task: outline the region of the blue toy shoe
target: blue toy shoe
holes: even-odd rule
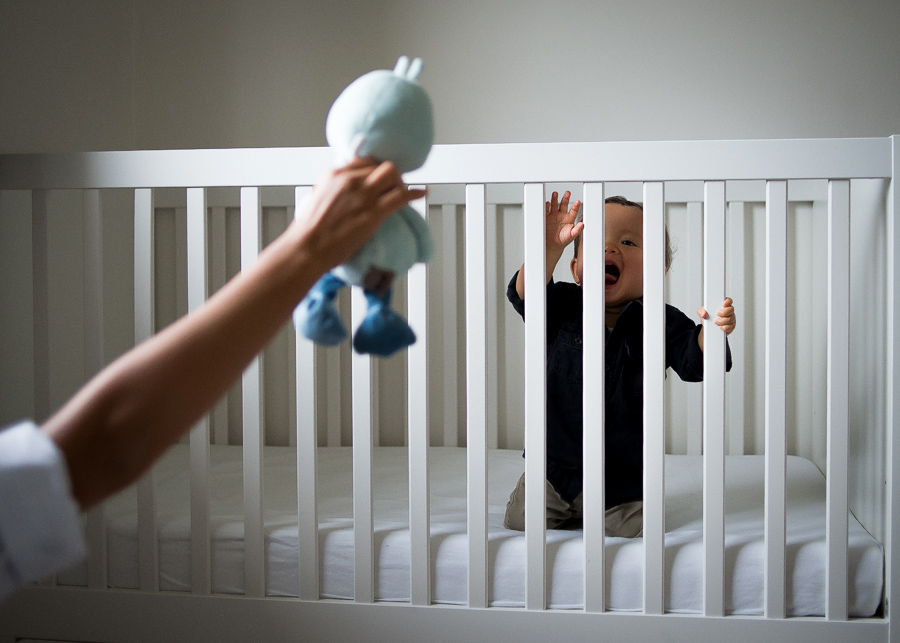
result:
[[[328,346],[335,346],[347,337],[347,332],[333,303],[338,292],[346,283],[331,273],[327,273],[316,283],[294,311],[293,315],[295,327],[299,329],[304,336],[317,343]]]
[[[398,350],[409,346],[415,342],[416,338],[414,333],[406,321],[390,308],[391,290],[382,297],[370,292],[364,293],[368,303],[368,308],[366,316],[354,334],[353,345],[355,350],[361,354],[371,354],[381,357],[388,357]]]

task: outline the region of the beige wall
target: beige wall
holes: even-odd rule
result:
[[[214,1],[142,0],[0,0],[0,152],[116,149],[322,145],[326,108],[345,84],[369,68],[391,66],[399,54],[421,55],[427,64],[422,80],[434,99],[439,142],[486,142],[855,136],[879,136],[900,132],[900,86],[893,61],[900,60],[900,4],[892,0],[831,1],[811,0],[760,0],[749,2],[662,0],[440,2],[427,0],[299,2],[295,0]]]

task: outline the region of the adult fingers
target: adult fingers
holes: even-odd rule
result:
[[[412,201],[426,196],[428,190],[422,189],[412,189],[401,184],[380,195],[377,201],[377,209],[387,215],[391,214]]]
[[[402,184],[402,179],[400,173],[394,164],[390,162],[383,162],[376,167],[367,175],[363,181],[363,185],[376,193],[384,192]],[[364,171],[363,167],[360,171]]]

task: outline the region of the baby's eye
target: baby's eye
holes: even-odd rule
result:
[[[623,245],[630,246],[636,246],[636,245],[633,241],[629,240],[623,240],[622,243]]]

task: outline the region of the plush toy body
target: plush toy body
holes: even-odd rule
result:
[[[336,345],[348,336],[333,301],[340,289],[348,285],[363,287],[368,305],[366,317],[354,333],[353,345],[356,352],[387,356],[415,342],[415,335],[405,320],[390,308],[391,286],[395,275],[405,273],[414,263],[428,261],[433,253],[433,241],[427,224],[413,208],[406,206],[390,217],[380,226],[366,246],[352,258],[320,279],[294,312],[295,324],[307,338],[324,345]],[[336,100],[329,112],[326,124],[326,137],[341,163],[348,162],[355,156],[393,162],[401,172],[412,171],[424,163],[433,142],[433,124],[430,100],[416,80],[421,70],[421,60],[401,57],[393,71],[377,70],[364,75],[349,85]]]

